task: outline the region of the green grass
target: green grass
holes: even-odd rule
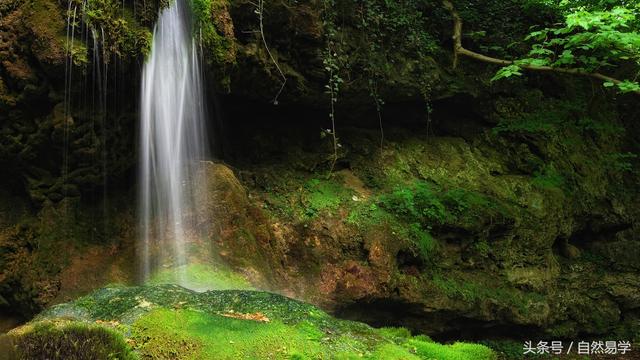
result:
[[[217,266],[215,267],[205,264],[194,263],[174,268],[164,269],[152,275],[149,284],[181,284],[190,289],[199,291],[236,289],[245,290],[253,289],[252,285],[242,276],[223,266]]]

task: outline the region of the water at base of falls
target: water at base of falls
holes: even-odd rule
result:
[[[162,10],[154,30],[152,48],[144,68],[142,78],[140,118],[139,182],[139,202],[140,240],[139,246],[142,280],[147,280],[153,272],[161,268],[175,268],[177,282],[184,285],[186,280],[180,269],[184,269],[188,259],[186,246],[190,238],[199,236],[193,225],[195,213],[196,178],[207,146],[201,70],[191,31],[188,6],[184,0],[175,0],[171,6]]]

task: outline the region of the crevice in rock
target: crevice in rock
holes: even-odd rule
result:
[[[606,223],[601,219],[593,219],[588,221],[586,225],[580,229],[572,233],[568,240],[569,243],[582,248],[592,242],[613,240],[616,234],[620,232],[631,228],[632,224],[626,222]]]

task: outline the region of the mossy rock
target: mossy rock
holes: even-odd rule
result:
[[[79,322],[60,320],[56,321],[43,321],[24,327],[21,334],[12,341],[0,342],[0,349],[11,357],[19,359],[39,359],[43,358],[52,359],[109,359],[134,360],[138,358],[126,342],[122,335],[116,331],[104,326]],[[3,345],[10,349],[1,349]],[[13,349],[9,348],[13,345]]]
[[[425,336],[411,336],[408,330],[399,328],[375,329],[361,323],[336,319],[314,306],[273,293],[241,290],[222,290],[197,293],[175,285],[154,285],[137,287],[106,287],[76,301],[50,308],[28,324],[9,332],[10,341],[2,341],[5,347],[8,342],[16,354],[29,354],[29,358],[70,359],[99,358],[133,359],[137,358],[172,359],[404,359],[496,359],[494,352],[483,345],[460,343],[448,345],[436,343]],[[36,340],[48,346],[36,347],[32,346]]]

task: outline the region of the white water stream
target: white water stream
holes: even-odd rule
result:
[[[187,220],[194,212],[195,177],[204,155],[207,142],[206,138],[202,80],[199,61],[190,26],[188,5],[182,0],[175,0],[171,6],[162,10],[154,30],[152,49],[143,71],[141,95],[141,114],[139,171],[140,187],[139,191],[140,243],[143,280],[148,279],[151,273],[161,267],[183,269],[187,261],[187,251],[185,247],[189,231]],[[178,282],[184,283],[185,277],[176,269]]]

